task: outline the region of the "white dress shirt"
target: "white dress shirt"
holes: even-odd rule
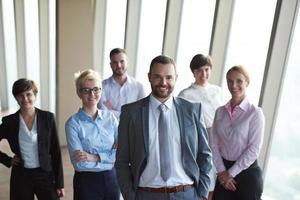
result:
[[[202,105],[202,110],[205,124],[206,128],[211,128],[213,121],[216,109],[220,106],[222,105],[222,91],[220,87],[215,85],[210,84],[208,83],[207,85],[203,86],[198,85],[193,83],[192,85],[185,89],[180,92],[178,96],[194,103],[201,103]]]
[[[35,114],[35,116],[33,125],[31,130],[29,130],[21,114],[19,115],[20,119],[19,136],[19,142],[22,159],[23,159],[25,168],[36,168],[40,166],[39,162],[38,153],[38,145],[37,136],[38,138],[37,131],[37,118]]]
[[[106,101],[110,101],[112,105],[112,110],[111,110],[118,119],[119,117],[122,105],[133,102],[145,97],[146,95],[145,89],[141,83],[137,81],[133,78],[129,76],[127,76],[127,80],[126,81],[122,86],[117,83],[112,76],[111,77],[102,81],[102,95],[100,100],[98,104],[98,107],[105,110],[108,109],[105,105]]]
[[[160,106],[161,102],[156,99],[150,94],[149,113],[149,156],[147,159],[147,164],[140,178],[139,187],[155,187],[153,188],[161,187],[170,187],[179,185],[192,184],[193,182],[190,178],[185,172],[182,165],[182,159],[180,136],[180,131],[175,107],[173,103],[173,99],[171,96],[164,104],[168,107],[167,115],[170,125],[172,128],[172,134],[170,135],[171,143],[171,176],[165,183],[160,175],[160,165],[159,152],[158,129],[158,125],[159,111],[158,107]]]

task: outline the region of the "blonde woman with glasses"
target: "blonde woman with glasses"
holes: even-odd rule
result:
[[[99,74],[95,71],[90,69],[75,74],[76,90],[78,96],[82,102],[82,106],[79,111],[70,117],[66,123],[65,126],[68,148],[70,156],[75,172],[73,180],[74,200],[92,199],[107,200],[119,200],[119,191],[114,168],[116,148],[116,144],[118,121],[110,111],[98,110],[97,105],[101,96],[101,82]]]

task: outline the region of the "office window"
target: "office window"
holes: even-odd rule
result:
[[[28,78],[32,79],[39,84],[40,76],[40,71],[39,67],[40,62],[39,43],[39,27],[38,6],[38,1],[36,0],[26,0],[25,2],[24,0],[25,28],[26,58],[27,74]]]
[[[278,116],[276,121],[270,155],[266,173],[264,194],[266,200],[271,200],[284,199],[295,200],[300,199],[300,159],[299,154],[300,148],[299,144],[300,138],[299,129],[300,131],[300,109],[299,105],[300,93],[299,87],[300,83],[300,59],[299,55],[300,47],[300,15],[298,11],[298,18],[294,33],[294,37],[291,43],[290,57],[289,57],[286,74],[284,79],[281,97],[278,109]]]
[[[39,40],[39,26],[38,1],[36,0],[25,0],[24,3],[25,25],[25,34],[26,54],[26,58],[27,78],[34,80],[39,86],[40,84],[40,61]],[[40,103],[40,96],[38,94],[37,98],[36,105],[37,106],[39,107]]]
[[[179,92],[184,88],[188,87],[192,83],[194,82],[194,78],[189,66],[191,60],[194,55],[199,53],[203,54],[208,55],[212,29],[214,13],[215,5],[215,0],[192,0],[188,1],[184,1],[183,6],[179,40],[177,56],[176,62],[178,74],[178,78],[175,89],[175,93]]]
[[[51,112],[55,112],[56,108],[56,2],[55,0],[51,0],[50,2],[49,0],[49,31],[50,29],[49,38],[49,67],[50,75],[49,73],[50,79],[50,89],[49,93],[51,94],[50,97],[50,102],[49,109]]]
[[[165,19],[166,9],[166,0],[143,0],[141,8],[141,14],[139,35],[139,39],[137,57],[137,64],[136,79],[141,82],[146,84],[143,84],[149,92],[151,86],[144,80],[148,80],[147,75],[151,61],[154,57],[161,54],[162,50],[164,30]]]
[[[228,69],[235,65],[242,65],[246,68],[250,75],[250,84],[248,88],[248,97],[256,104],[258,103],[264,71],[271,31],[276,4],[276,0],[264,0],[266,1],[256,0],[247,1],[241,0],[236,0],[235,3],[229,40],[228,49],[225,65],[225,74]],[[226,80],[225,76],[224,76],[222,85],[225,93],[225,98],[229,99],[230,95],[227,89]]]
[[[55,36],[55,16],[56,10],[55,0],[43,1],[34,0],[18,1],[13,1],[7,0],[2,2],[2,8],[1,12],[3,20],[3,31],[5,59],[5,63],[2,67],[6,70],[7,86],[6,90],[8,101],[6,106],[11,113],[19,107],[11,93],[13,83],[19,78],[24,77],[34,80],[38,85],[41,92],[50,93],[44,103],[45,109],[51,110],[53,113],[55,110],[55,102],[56,82],[55,75],[56,77],[55,45],[56,41]],[[41,69],[44,69],[43,77],[47,76],[49,88],[41,88]],[[41,28],[39,19],[43,18],[47,22],[49,19],[49,27],[43,29]],[[41,52],[43,57],[49,63],[49,65],[45,66],[41,64]],[[36,107],[40,107],[41,103],[41,97],[39,94],[37,97]],[[43,43],[40,43],[40,34],[45,37]],[[16,27],[21,28],[17,33]],[[47,45],[42,46],[43,49],[39,48],[46,43]],[[24,33],[22,30],[24,25]],[[18,63],[18,55],[20,59]],[[22,45],[24,41],[25,46]],[[23,61],[23,56],[25,57]]]
[[[2,12],[3,17],[4,45],[5,59],[7,82],[8,108],[12,109],[16,109],[17,108],[17,104],[14,98],[11,94],[12,88],[12,86],[14,82],[17,78],[17,65],[16,44],[15,26],[14,5],[14,1],[2,1]]]
[[[103,74],[103,78],[107,78],[112,74],[110,66],[110,63],[109,54],[112,49],[118,47],[123,48],[124,46],[125,29],[126,15],[126,10],[127,0],[110,0],[105,2],[107,2],[106,24],[105,22],[106,29],[105,27],[105,42],[104,59]]]

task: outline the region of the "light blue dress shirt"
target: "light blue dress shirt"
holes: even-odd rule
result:
[[[181,142],[180,129],[175,105],[173,103],[173,97],[171,97],[163,103],[167,106],[168,110],[166,114],[170,125],[172,128],[172,133],[173,134],[169,135],[171,141],[170,145],[171,167],[171,175],[169,179],[165,182],[162,178],[160,174],[160,163],[159,150],[158,127],[159,112],[158,107],[160,106],[161,102],[156,99],[153,95],[150,95],[149,110],[149,154],[147,158],[147,164],[144,170],[141,175],[139,185],[141,187],[151,187],[155,188],[162,187],[171,187],[180,185],[193,184],[193,182],[190,177],[186,174],[182,164],[182,157]]]
[[[113,168],[115,161],[116,151],[113,147],[117,140],[118,121],[114,115],[111,112],[103,110],[98,110],[97,116],[95,120],[94,120],[81,108],[78,112],[69,118],[65,125],[66,137],[71,161],[76,171],[84,171],[97,172],[101,171],[110,170]],[[80,161],[78,162],[74,160],[73,155],[76,150],[82,150],[90,154],[99,155],[101,161],[97,162],[91,161]]]

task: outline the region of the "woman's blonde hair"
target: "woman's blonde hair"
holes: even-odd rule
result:
[[[95,81],[100,84],[99,85],[101,88],[101,80],[100,75],[97,71],[90,69],[85,69],[87,70],[80,71],[74,74],[75,78],[76,90],[78,94],[82,84],[86,81],[88,80]]]
[[[240,73],[245,77],[246,81],[248,84],[248,86],[250,82],[250,78],[249,74],[245,68],[241,65],[238,65],[234,66],[228,70],[226,74],[226,79],[230,73],[234,71],[236,71]]]

